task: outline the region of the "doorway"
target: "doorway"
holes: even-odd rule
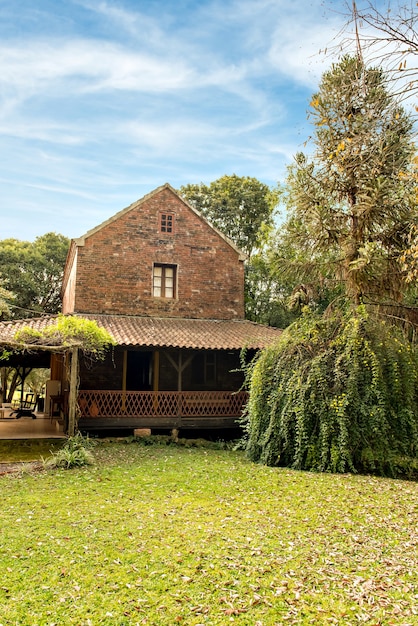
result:
[[[128,351],[127,356],[127,364],[126,387],[126,391],[147,391],[152,389],[152,369],[151,365],[152,361],[152,352],[132,351]]]

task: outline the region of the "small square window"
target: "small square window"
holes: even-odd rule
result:
[[[153,268],[153,297],[170,298],[175,298],[176,294],[176,266],[171,265],[155,264]]]
[[[160,231],[163,233],[173,233],[174,218],[173,214],[167,213],[161,213],[160,216]]]

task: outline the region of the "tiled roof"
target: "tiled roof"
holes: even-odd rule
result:
[[[113,337],[119,346],[165,347],[199,349],[240,349],[244,347],[251,349],[260,349],[275,342],[282,333],[279,329],[258,324],[245,320],[219,320],[163,318],[130,316],[81,314],[76,316],[98,321],[98,325],[108,331]],[[7,322],[0,322],[0,343],[5,344],[13,339],[15,333],[22,328],[29,326],[35,329],[41,330],[55,322],[57,316],[45,316],[45,317]]]

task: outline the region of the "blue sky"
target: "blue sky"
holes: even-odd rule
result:
[[[176,188],[188,183],[210,182],[227,173],[255,177],[271,186],[284,179],[286,168],[296,151],[302,149],[310,131],[306,113],[311,94],[316,90],[321,74],[331,61],[318,51],[332,44],[343,23],[344,0],[200,0],[0,0],[0,239],[12,237],[26,241],[51,231],[76,238],[166,181]]]

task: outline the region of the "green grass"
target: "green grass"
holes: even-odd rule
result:
[[[65,443],[66,439],[29,439],[23,440],[0,440],[0,463],[24,462],[29,461],[36,461],[49,456],[53,452],[59,450]]]
[[[418,483],[360,476],[303,473],[251,464],[242,453],[225,450],[114,442],[102,442],[94,448],[95,466],[1,477],[0,624],[4,626],[101,625],[223,625],[232,623],[251,626],[291,624],[339,624],[401,625],[418,624]]]

